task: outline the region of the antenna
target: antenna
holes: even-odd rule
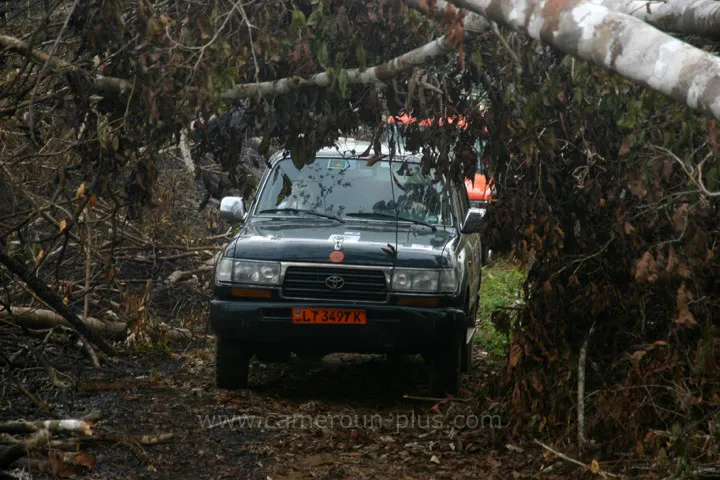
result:
[[[391,128],[389,165],[391,189],[396,222],[395,235],[395,245],[393,251],[393,274],[395,269],[398,251],[399,223],[399,214],[396,196],[394,187],[395,185],[395,176],[393,170],[393,162],[396,149],[396,133],[399,132],[395,123]]]

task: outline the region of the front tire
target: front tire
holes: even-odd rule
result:
[[[466,343],[461,347],[462,349],[461,368],[462,372],[467,374],[471,373],[473,366],[472,349],[473,351],[473,339],[471,338],[469,342]]]
[[[216,337],[215,363],[216,387],[231,390],[244,389],[248,388],[249,365],[252,352],[249,343],[231,339]]]
[[[435,350],[432,355],[432,360],[430,370],[430,385],[433,396],[442,396],[446,394],[455,395],[459,389],[460,383],[461,371],[462,341],[460,337],[457,337],[452,345],[442,347]]]
[[[490,265],[493,260],[493,253],[491,249],[483,243],[481,255],[482,255],[482,266],[486,266]]]
[[[466,334],[462,339],[464,343],[461,347],[462,350],[461,367],[462,372],[468,374],[472,371],[473,363],[473,357],[472,359],[474,337],[471,337],[469,342],[465,342],[466,338]],[[468,318],[468,328],[474,328],[477,320],[477,311],[479,303],[479,298],[475,306],[470,314]]]

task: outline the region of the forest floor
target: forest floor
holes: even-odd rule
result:
[[[583,470],[548,453],[530,440],[519,441],[510,435],[507,410],[485,390],[503,367],[493,349],[502,349],[503,335],[481,329],[473,374],[464,377],[463,388],[456,398],[434,399],[427,397],[427,368],[418,356],[391,360],[382,355],[370,356],[335,354],[313,363],[294,358],[287,364],[266,364],[252,361],[250,390],[233,392],[217,389],[214,384],[214,343],[211,337],[164,349],[154,348],[121,356],[97,370],[78,360],[80,352],[65,354],[66,365],[56,364],[55,368],[72,374],[76,381],[72,388],[38,391],[47,402],[54,405],[54,418],[78,418],[92,411],[102,411],[102,418],[93,426],[94,434],[111,434],[130,439],[140,435],[172,434],[171,442],[142,446],[130,441],[80,447],[94,459],[93,469],[73,478],[116,479],[187,479],[254,478],[260,479],[453,478],[579,478]],[[35,419],[46,418],[20,390],[8,387],[2,393],[0,420]],[[495,270],[496,288],[484,296],[492,302],[509,295],[498,282],[516,284],[518,275],[507,268]],[[16,470],[12,473],[19,478],[50,478],[49,473],[31,474]]]
[[[119,434],[123,436],[173,434],[172,442],[142,447],[130,443],[82,447],[96,459],[94,469],[83,478],[111,479],[138,478],[154,479],[175,478],[341,479],[348,478],[530,478],[554,463],[535,446],[512,445],[504,426],[510,421],[499,413],[478,408],[477,396],[482,396],[482,383],[489,373],[478,367],[457,399],[440,402],[426,399],[426,367],[420,360],[388,361],[382,356],[333,355],[313,365],[296,359],[285,365],[254,363],[250,391],[229,392],[214,387],[212,344],[164,353],[149,353],[122,359],[96,373],[88,370],[72,392],[54,400],[56,407],[77,417],[98,409],[104,416],[94,427],[94,434]],[[14,418],[31,407],[23,398],[16,398],[12,410],[2,414]],[[569,471],[566,465],[555,465],[563,468],[561,476],[550,474],[542,478],[565,478]],[[35,414],[21,416],[28,418],[43,418]]]

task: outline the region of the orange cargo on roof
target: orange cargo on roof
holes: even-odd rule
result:
[[[465,182],[469,200],[472,202],[480,202],[484,203],[493,201],[492,186],[492,179],[488,179],[484,174],[476,173],[473,179],[466,179]],[[468,128],[466,117],[447,117],[444,119],[423,119],[419,121],[416,117],[405,114],[401,115],[388,117],[387,123],[391,124],[412,125],[417,125],[423,127],[429,127],[435,124],[443,125],[444,120],[451,125],[457,121],[457,128]],[[484,132],[487,133],[488,129],[484,127]]]
[[[456,117],[447,117],[444,119],[434,120],[436,119],[423,119],[418,122],[417,118],[406,114],[396,116],[392,116],[388,117],[387,123],[392,124],[401,124],[403,125],[416,124],[423,127],[428,127],[436,124],[443,125],[446,120],[449,125],[455,123]],[[467,128],[467,122],[465,117],[459,117],[457,124],[458,128]]]

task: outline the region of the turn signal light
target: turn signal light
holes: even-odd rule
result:
[[[233,296],[239,297],[250,298],[271,298],[273,293],[269,290],[258,289],[236,288],[232,288],[231,292]]]
[[[415,306],[434,307],[439,306],[439,299],[436,297],[429,297],[401,296],[397,298],[397,305]]]

